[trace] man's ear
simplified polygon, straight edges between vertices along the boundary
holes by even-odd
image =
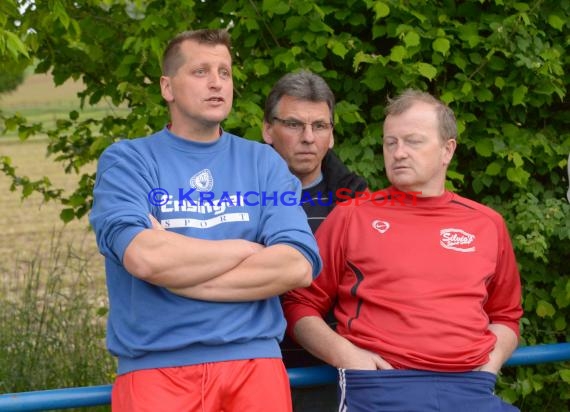
[[[167,102],[171,102],[175,99],[174,98],[171,88],[171,78],[167,76],[161,76],[160,79],[160,84],[161,94],[165,101]]]
[[[456,139],[448,139],[445,144],[445,146],[444,151],[445,149],[444,158],[444,163],[446,166],[450,164],[454,154],[457,144],[457,143]]]
[[[263,121],[262,133],[263,139],[267,144],[273,144],[272,131],[272,124],[269,123],[265,121]]]
[[[331,137],[328,148],[331,149],[334,147],[334,134],[331,134]]]

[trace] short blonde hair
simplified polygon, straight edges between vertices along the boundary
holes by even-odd
[[[172,38],[168,44],[163,54],[162,63],[162,74],[165,76],[173,76],[184,63],[185,59],[180,52],[180,45],[186,41],[194,41],[200,44],[207,44],[212,46],[219,45],[223,45],[227,47],[231,55],[231,42],[229,32],[225,29],[203,29],[195,30],[185,31]]]
[[[395,98],[388,97],[388,102],[385,111],[385,116],[401,114],[406,111],[416,102],[423,102],[434,106],[436,110],[439,127],[440,138],[444,141],[457,138],[457,124],[455,116],[453,112],[449,107],[429,93],[414,89],[407,89]]]

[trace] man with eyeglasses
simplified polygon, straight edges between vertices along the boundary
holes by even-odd
[[[330,88],[322,77],[304,70],[283,76],[274,86],[268,96],[265,106],[263,129],[263,137],[286,161],[290,170],[301,182],[303,190],[301,200],[311,228],[314,233],[319,226],[340,200],[352,197],[367,190],[367,183],[363,178],[348,170],[332,150],[334,142],[333,127],[335,98]],[[318,387],[292,389],[293,409],[300,412],[327,411],[337,411],[336,385],[326,385]],[[284,363],[288,368],[314,366],[324,363],[314,357],[286,336],[281,345]],[[334,318],[331,313],[329,320],[334,327]]]

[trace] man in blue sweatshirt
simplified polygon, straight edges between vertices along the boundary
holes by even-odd
[[[293,288],[308,286],[321,269],[317,246],[299,202],[302,188],[279,155],[269,146],[243,139],[222,130],[220,124],[230,113],[233,97],[232,63],[229,34],[223,30],[198,30],[181,33],[170,41],[164,53],[160,88],[170,112],[170,125],[153,135],[133,140],[124,140],[110,146],[99,159],[90,221],[95,230],[99,249],[105,257],[110,308],[107,341],[110,352],[118,358],[118,375],[113,387],[112,404],[114,411],[291,411],[289,383],[278,346],[286,328],[278,296]]]

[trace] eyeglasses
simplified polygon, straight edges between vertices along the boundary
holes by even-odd
[[[277,121],[281,124],[288,130],[293,133],[297,134],[301,134],[305,131],[305,127],[310,124],[313,134],[323,136],[330,132],[333,128],[333,124],[329,122],[322,121],[318,121],[311,123],[305,123],[298,120],[292,119],[283,119],[276,117],[272,118]]]

